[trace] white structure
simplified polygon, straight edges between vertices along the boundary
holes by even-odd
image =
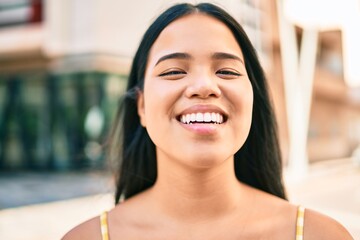
[[[280,32],[282,59],[283,65],[286,103],[287,107],[289,134],[289,170],[294,178],[301,178],[306,174],[308,166],[308,161],[306,145],[307,145],[307,136],[311,103],[312,90],[318,42],[318,34],[320,31],[341,30],[343,38],[342,41],[343,45],[344,79],[349,87],[360,87],[360,68],[359,64],[360,60],[360,2],[356,0],[279,0],[278,5],[279,27]],[[295,34],[295,24],[303,29],[302,41],[299,52],[297,48],[297,40]]]

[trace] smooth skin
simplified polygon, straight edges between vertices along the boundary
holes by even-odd
[[[213,18],[199,13],[180,18],[166,27],[155,42],[150,52],[145,78],[144,91],[139,93],[138,104],[138,111],[142,124],[147,130],[156,147],[158,170],[158,179],[153,187],[119,204],[108,213],[110,240],[125,239],[246,239],[275,239],[284,240],[295,239],[295,230],[297,207],[286,201],[243,184],[237,180],[234,170],[234,154],[244,143],[248,135],[251,123],[253,98],[252,87],[245,68],[243,54],[232,33],[224,24]],[[327,240],[352,239],[348,232],[336,221],[310,210],[305,210],[305,239]],[[64,236],[63,240],[74,240],[78,239],[101,240],[99,216],[76,227]],[[225,120],[223,124],[184,124],[179,120],[182,114],[212,112],[221,113]]]

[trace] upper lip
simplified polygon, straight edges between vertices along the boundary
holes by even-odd
[[[224,122],[227,120],[228,116],[228,115],[222,108],[215,105],[209,104],[203,105],[205,104],[197,104],[199,105],[194,105],[185,109],[176,116],[177,120],[180,120],[180,117],[183,115],[194,113],[217,113],[221,114],[224,118]]]

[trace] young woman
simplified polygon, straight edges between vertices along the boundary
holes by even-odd
[[[211,4],[202,3],[197,5],[183,4],[175,5],[160,15],[146,32],[135,56],[129,78],[128,88],[113,129],[110,156],[120,162],[116,196],[116,207],[107,213],[83,223],[69,232],[63,239],[112,239],[285,239],[337,239],[352,239],[348,232],[337,222],[316,212],[292,205],[286,199],[281,173],[281,161],[274,116],[269,97],[265,78],[254,49],[243,30],[236,21],[223,10]]]

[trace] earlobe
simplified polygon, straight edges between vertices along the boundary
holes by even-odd
[[[144,97],[143,92],[140,90],[138,90],[137,95],[137,110],[140,120],[141,125],[144,127],[146,127],[145,114]]]

